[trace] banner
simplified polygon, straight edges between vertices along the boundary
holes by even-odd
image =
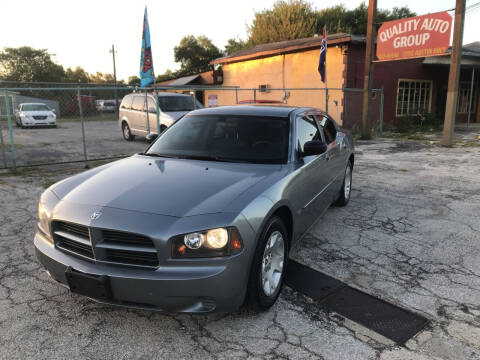
[[[378,31],[377,40],[377,58],[380,60],[399,60],[403,59],[443,55],[449,47],[452,22],[452,17],[446,12],[440,12],[431,14],[392,21],[383,23]]]
[[[140,77],[141,81],[140,86],[145,87],[155,82],[155,78],[154,76],[152,56],[150,38],[150,34],[147,13],[147,8],[145,7],[143,27],[142,38],[141,58],[140,65]]]
[[[321,47],[319,61],[318,70],[320,74],[322,82],[326,82],[325,78],[326,76],[326,64],[327,44],[326,33],[326,29],[324,26],[323,30]]]

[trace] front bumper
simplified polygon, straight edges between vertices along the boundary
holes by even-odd
[[[246,282],[248,275],[244,253],[224,259],[219,259],[218,264],[213,263],[203,266],[189,266],[189,261],[174,262],[153,270],[108,264],[91,262],[65,254],[56,248],[37,231],[34,241],[37,257],[53,279],[65,285],[69,284],[65,273],[68,267],[87,274],[108,276],[112,295],[109,301],[94,299],[94,300],[115,305],[171,312],[179,312],[196,313],[232,311],[241,306],[244,300],[246,291]]]

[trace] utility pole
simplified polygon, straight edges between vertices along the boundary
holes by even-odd
[[[362,109],[362,119],[361,138],[366,140],[371,138],[370,119],[370,100],[372,95],[373,79],[373,64],[375,44],[374,42],[375,38],[375,31],[374,27],[376,22],[377,4],[377,0],[369,0],[367,29],[365,61],[364,82]]]
[[[118,110],[118,102],[117,85],[116,70],[115,51],[113,43],[110,52],[112,53],[113,61],[113,66],[114,84],[114,90],[115,102],[116,106],[115,111],[117,114]]]
[[[455,18],[453,38],[448,85],[445,115],[443,133],[443,138],[441,144],[444,146],[452,147],[453,143],[455,120],[457,109],[457,104],[459,81],[461,66],[462,44],[465,15],[465,10],[466,0],[456,0]]]

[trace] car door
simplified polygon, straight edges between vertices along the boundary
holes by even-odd
[[[146,128],[145,105],[145,95],[135,95],[133,100],[132,107],[132,118],[131,122],[132,122],[131,126],[134,133],[139,134],[146,134]]]
[[[328,183],[327,179],[323,175],[328,165],[325,154],[315,155],[302,157],[303,149],[306,142],[317,140],[322,140],[321,133],[317,123],[313,117],[309,116],[298,116],[295,120],[295,137],[296,159],[298,168],[296,178],[292,183],[291,193],[290,197],[294,206],[298,225],[295,229],[299,232],[295,235],[299,236],[305,232],[323,212],[329,205],[326,200],[323,192]]]
[[[340,187],[343,182],[343,175],[345,168],[345,159],[339,142],[337,139],[337,128],[334,122],[326,115],[317,115],[316,118],[319,123],[324,139],[327,145],[326,157],[328,162],[328,171],[327,175],[329,179],[329,189],[327,190],[332,202],[336,200],[336,197]]]
[[[153,97],[149,96],[148,99],[148,105],[147,107],[148,111],[149,131],[153,133],[157,133],[158,135],[157,124],[156,105],[155,101]],[[152,110],[154,111],[149,111]],[[159,112],[160,114],[160,109]]]

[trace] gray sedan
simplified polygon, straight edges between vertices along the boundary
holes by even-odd
[[[255,309],[264,310],[273,305],[279,294],[286,269],[289,250],[332,203],[342,206],[349,202],[354,161],[352,138],[325,113],[316,109],[279,106],[235,106],[204,109],[191,112],[160,135],[145,152],[81,173],[53,185],[42,194],[39,205],[39,222],[34,241],[37,256],[53,279],[69,287],[71,291],[109,304],[174,312],[191,312],[232,311],[246,302]]]

